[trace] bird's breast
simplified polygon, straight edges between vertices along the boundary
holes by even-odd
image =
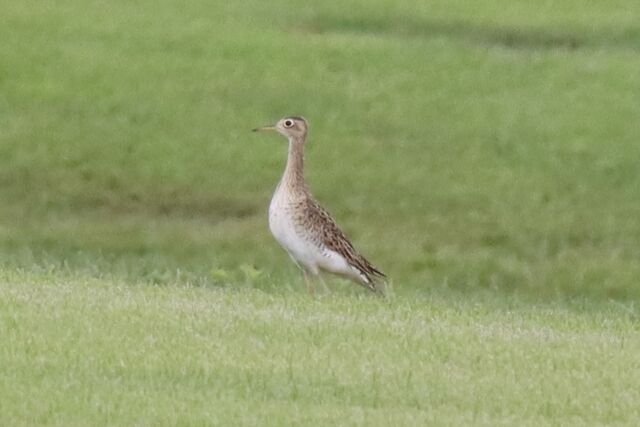
[[[301,263],[306,264],[309,260],[318,250],[313,243],[313,239],[305,234],[301,212],[300,202],[296,199],[276,191],[271,201],[269,209],[269,224],[270,230],[274,237],[278,242],[293,257]]]
[[[279,191],[276,191],[271,201],[269,208],[269,225],[272,233],[278,242],[285,246],[286,242],[291,239],[292,235],[295,234],[295,225],[293,216],[291,213],[292,208],[291,203],[286,196]]]

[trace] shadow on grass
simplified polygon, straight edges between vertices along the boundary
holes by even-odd
[[[419,20],[412,17],[375,18],[371,17],[356,18],[333,16],[320,16],[306,23],[298,30],[315,33],[348,32],[406,37],[419,37],[427,39],[442,37],[460,40],[477,45],[486,46],[498,46],[512,49],[527,50],[546,50],[550,49],[573,50],[581,48],[610,48],[640,51],[640,27],[575,29],[553,28],[520,28],[501,24],[491,25],[460,21]]]

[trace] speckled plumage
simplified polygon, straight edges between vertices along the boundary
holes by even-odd
[[[272,198],[269,210],[269,223],[272,234],[307,275],[317,276],[320,271],[326,271],[347,277],[373,291],[383,292],[382,282],[385,275],[356,250],[342,230],[338,226],[330,214],[313,198],[304,178],[304,145],[306,141],[307,129],[306,119],[300,117],[287,117],[282,119],[274,126],[262,129],[276,130],[289,139],[289,147],[287,164],[281,180]]]

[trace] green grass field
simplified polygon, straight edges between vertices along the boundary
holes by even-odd
[[[245,2],[91,2],[67,1],[0,2],[0,367],[0,425],[638,425],[640,393],[640,220],[640,6],[635,2],[411,1]],[[265,210],[285,162],[286,142],[280,137],[251,134],[250,129],[289,114],[304,114],[311,124],[306,173],[314,192],[363,251],[392,278],[394,297],[383,301],[342,280],[330,280],[331,293],[314,299],[307,296],[300,274],[269,234]]]

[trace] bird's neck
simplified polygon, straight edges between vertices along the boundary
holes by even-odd
[[[307,188],[304,177],[304,142],[302,139],[290,138],[289,140],[288,157],[287,162],[281,183],[287,190],[296,192],[299,191],[305,192]]]

